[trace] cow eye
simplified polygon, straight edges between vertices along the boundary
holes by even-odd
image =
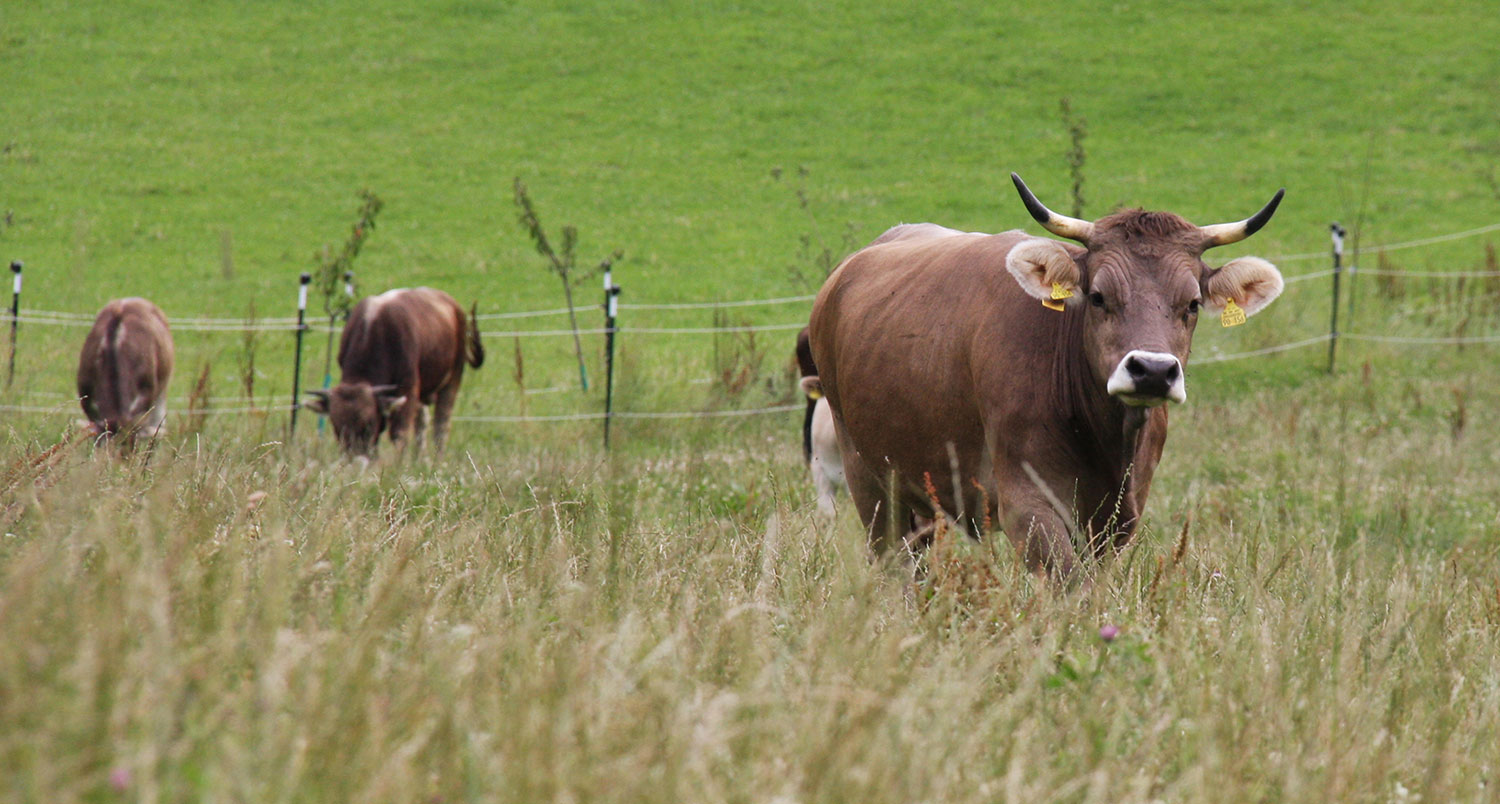
[[[1105,308],[1105,300],[1102,294],[1096,290],[1088,294],[1088,300],[1091,305],[1097,308]]]
[[[1190,315],[1197,314],[1200,307],[1200,303],[1198,299],[1194,299],[1189,302],[1187,310]]]

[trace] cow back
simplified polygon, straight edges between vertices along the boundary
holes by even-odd
[[[108,302],[97,316],[81,350],[76,381],[81,403],[90,420],[111,432],[127,428],[154,406],[163,401],[174,368],[175,350],[167,319],[158,307],[145,298],[129,297]]]
[[[420,287],[412,289],[399,289],[363,299],[352,310],[340,342],[339,362],[345,384],[395,385],[403,391],[416,390],[425,404],[460,372],[465,356],[465,315],[452,297],[443,291]]]

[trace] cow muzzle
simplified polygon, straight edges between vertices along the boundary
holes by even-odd
[[[1186,399],[1184,372],[1180,361],[1172,354],[1139,350],[1132,350],[1123,357],[1107,382],[1107,392],[1128,405],[1146,407],[1161,405],[1168,401],[1182,404]]]

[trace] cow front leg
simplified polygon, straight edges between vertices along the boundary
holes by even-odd
[[[423,451],[425,433],[427,425],[427,411],[426,406],[419,406],[417,412],[414,422],[413,438],[414,448],[417,455],[421,455]]]
[[[1073,544],[1071,523],[1032,478],[1024,473],[1001,483],[1000,524],[1027,568],[1036,574],[1059,579],[1067,579],[1074,573],[1078,556]]]
[[[417,424],[422,405],[417,393],[413,391],[406,394],[406,400],[392,411],[389,421],[389,431],[391,440],[399,453],[404,453],[417,429]]]

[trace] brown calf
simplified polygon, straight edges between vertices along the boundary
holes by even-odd
[[[174,367],[174,346],[166,317],[154,304],[144,298],[132,297],[111,301],[101,310],[85,340],[80,356],[76,380],[80,403],[91,429],[98,435],[122,437],[127,445],[132,444],[137,435],[155,437],[163,434],[166,411],[166,391]]]
[[[414,432],[419,449],[425,424],[425,405],[433,405],[434,448],[441,453],[465,365],[479,368],[485,356],[476,323],[444,292],[428,288],[393,290],[361,300],[352,310],[341,338],[338,360],[342,373],[341,382],[330,391],[315,390],[305,404],[308,409],[327,415],[346,455],[367,460],[375,455],[380,435],[388,429],[392,442],[401,447]]]

